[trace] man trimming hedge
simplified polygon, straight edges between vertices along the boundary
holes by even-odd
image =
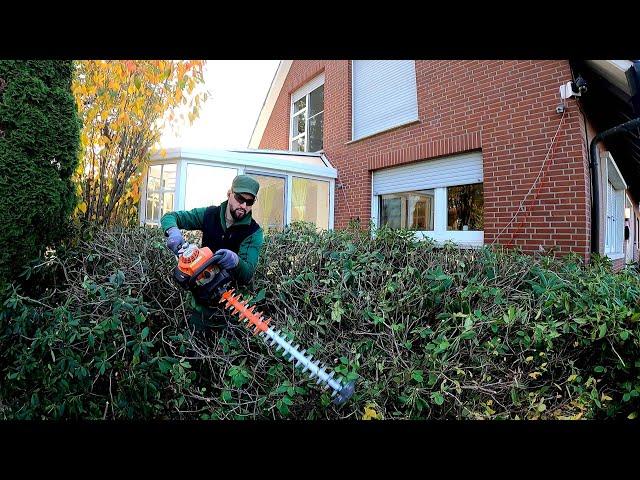
[[[238,283],[247,284],[253,277],[263,241],[263,230],[252,217],[251,210],[257,198],[259,183],[254,179],[246,175],[240,175],[235,177],[227,194],[227,200],[216,206],[197,208],[187,211],[168,212],[161,219],[161,226],[167,238],[166,245],[176,255],[184,241],[180,229],[202,231],[202,247],[209,247],[216,257],[219,257],[218,265],[227,270]],[[200,331],[209,329],[217,323],[215,316],[220,312],[197,303],[196,309],[190,316],[189,323]]]

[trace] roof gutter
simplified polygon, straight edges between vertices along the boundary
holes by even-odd
[[[626,78],[631,91],[631,103],[633,107],[635,115],[640,115],[640,60],[636,60],[632,62],[632,66],[625,72]]]

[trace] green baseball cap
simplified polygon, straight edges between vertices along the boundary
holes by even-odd
[[[232,191],[236,193],[247,193],[251,194],[256,198],[260,186],[258,182],[250,176],[246,175],[239,175],[234,178],[232,185]]]

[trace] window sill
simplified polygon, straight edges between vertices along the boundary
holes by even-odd
[[[447,243],[451,242],[462,248],[481,248],[484,244],[484,231],[416,231],[414,236],[418,239],[423,239],[427,238],[435,242],[437,246],[442,246]]]
[[[612,260],[617,260],[625,258],[625,254],[623,253],[606,253],[605,255]]]
[[[394,130],[408,126],[417,124],[421,123],[418,118],[399,125],[394,126],[387,129],[376,132],[363,137],[358,138],[345,143],[345,145],[350,145],[373,137],[384,133],[388,133]]]

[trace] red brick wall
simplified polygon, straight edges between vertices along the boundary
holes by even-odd
[[[559,86],[572,78],[568,61],[553,60],[531,61],[416,61],[419,122],[351,143],[351,61],[294,61],[261,140],[260,149],[288,149],[289,133],[290,94],[321,72],[325,73],[324,151],[338,172],[343,189],[336,189],[335,208],[335,228],[345,227],[350,218],[359,217],[365,221],[370,217],[371,195],[371,170],[478,149],[483,151],[485,209],[485,243],[513,243],[530,252],[552,248],[560,252],[574,251],[588,258],[590,236],[589,175],[582,119],[574,99],[570,101],[535,202],[506,228],[540,170],[562,116],[554,111],[560,101]]]

